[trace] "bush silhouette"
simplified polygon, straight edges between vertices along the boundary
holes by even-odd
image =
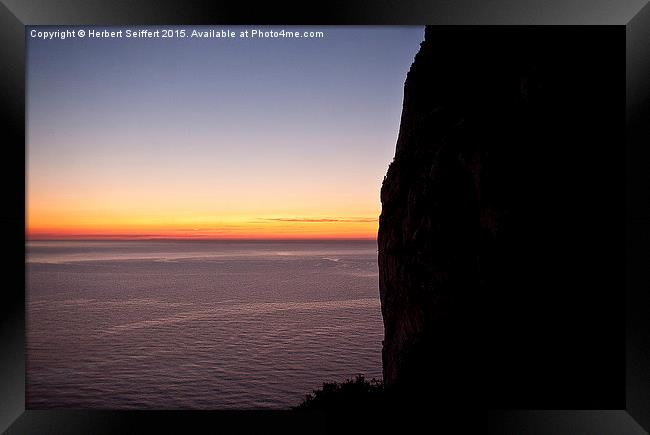
[[[364,375],[360,374],[354,379],[348,379],[341,383],[335,382],[323,383],[322,389],[314,390],[312,394],[306,395],[305,400],[294,410],[357,410],[360,408],[365,408],[379,406],[382,402],[384,398],[383,382],[374,378],[369,381],[365,379]]]

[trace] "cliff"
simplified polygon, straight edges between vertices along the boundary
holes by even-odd
[[[571,347],[574,340],[564,335],[578,324],[573,316],[584,313],[585,291],[598,280],[588,269],[603,262],[592,236],[600,225],[611,224],[611,214],[593,213],[599,199],[609,194],[599,166],[608,158],[594,147],[616,138],[614,123],[618,88],[601,83],[614,83],[618,70],[599,63],[598,50],[612,50],[604,34],[555,29],[426,27],[424,40],[407,76],[404,88],[403,110],[394,159],[387,172],[381,190],[382,209],[378,238],[379,284],[385,333],[383,345],[383,374],[386,391],[426,392],[428,398],[448,403],[477,396],[485,387],[478,378],[490,377],[493,398],[502,390],[504,399],[532,397],[568,384],[594,392],[587,375],[581,379],[580,365],[611,364],[616,362],[596,350],[587,358]],[[578,249],[594,262],[584,266],[574,259]],[[597,326],[597,314],[589,314],[581,320]],[[582,352],[597,339],[589,336]],[[598,308],[606,305],[605,299],[599,299]]]
[[[500,234],[499,222],[507,215],[491,187],[499,180],[490,180],[490,166],[487,160],[492,142],[479,134],[490,128],[490,123],[502,117],[519,117],[528,100],[523,80],[531,75],[531,71],[521,70],[501,78],[496,71],[486,71],[484,53],[477,49],[458,51],[448,47],[444,38],[438,37],[435,28],[427,27],[424,40],[406,79],[401,122],[394,161],[390,165],[381,190],[382,209],[378,239],[381,302],[385,328],[383,359],[384,382],[387,388],[418,386],[448,396],[451,392],[448,384],[457,374],[458,352],[462,334],[458,306],[480,287],[481,271],[480,241],[493,244]],[[490,98],[502,90],[508,88],[508,97]]]

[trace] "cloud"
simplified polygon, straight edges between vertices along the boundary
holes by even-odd
[[[285,222],[310,223],[332,223],[336,222],[349,223],[355,223],[376,222],[378,218],[353,217],[351,218],[294,218],[282,217],[280,218],[259,218],[264,221]]]

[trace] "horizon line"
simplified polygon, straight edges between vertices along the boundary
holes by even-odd
[[[263,237],[252,238],[246,237],[247,238],[207,237],[152,237],[148,236],[138,237],[98,237],[78,237],[56,238],[25,238],[26,242],[63,241],[231,241],[316,241],[376,241],[378,236],[370,237],[296,237],[286,238],[279,237],[275,238]]]

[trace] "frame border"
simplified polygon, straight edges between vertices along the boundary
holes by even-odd
[[[0,7],[0,86],[2,90],[6,140],[0,174],[6,203],[0,212],[5,238],[0,247],[7,284],[1,295],[0,340],[3,349],[0,353],[0,430],[9,433],[107,433],[139,431],[154,428],[186,430],[188,425],[238,424],[255,421],[276,424],[287,424],[289,414],[282,412],[192,412],[44,411],[25,410],[25,342],[24,267],[25,189],[15,179],[25,176],[25,25],[92,24],[98,25],[155,24],[328,24],[541,25],[571,24],[625,25],[626,29],[626,384],[626,409],[607,411],[530,410],[504,410],[487,412],[489,433],[520,433],[533,430],[537,433],[645,433],[650,430],[650,325],[646,312],[650,302],[650,275],[647,266],[650,255],[650,148],[650,23],[650,7],[645,0],[616,1],[608,0],[549,0],[541,3],[533,0],[486,2],[475,0],[444,1],[408,0],[398,4],[389,0],[376,1],[371,8],[361,0],[338,0],[315,5],[293,6],[264,3],[257,5],[199,1],[181,3],[170,0],[130,2],[126,0],[105,1],[97,0],[2,0]],[[330,423],[314,427],[314,422],[291,415],[292,425],[302,431],[326,430]],[[319,415],[316,419],[324,423],[327,416]]]

